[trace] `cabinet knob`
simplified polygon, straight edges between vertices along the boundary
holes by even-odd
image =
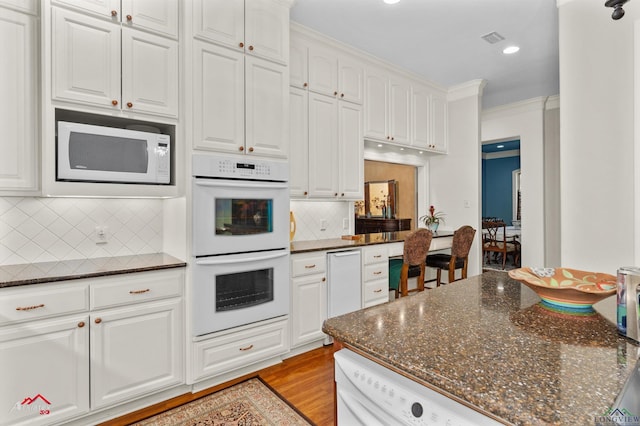
[[[113,17],[117,16],[118,12],[115,10],[111,10],[111,16]]]
[[[344,98],[344,93],[341,93],[340,97],[343,98]]]
[[[339,193],[334,193],[334,197],[335,195],[337,198],[338,194]]]
[[[240,146],[239,149],[239,151],[242,151],[240,152],[244,151],[244,147],[242,146]]]
[[[132,20],[132,16],[130,15],[126,15],[126,17],[127,21],[131,22]]]
[[[346,195],[343,193],[341,193],[341,196],[343,197]]]
[[[113,106],[117,106],[118,105],[118,101],[116,100],[112,100],[111,102]]]
[[[392,142],[394,139],[394,137],[391,137]]]
[[[323,277],[322,280],[322,282],[326,282],[326,277]]]
[[[254,46],[252,45],[250,45],[248,49],[250,50],[248,51],[253,51],[254,50]]]
[[[81,322],[78,323],[78,327],[81,328],[83,328],[85,325],[85,323],[81,321]]]
[[[242,42],[240,42],[239,45],[240,48],[244,48],[244,43]]]
[[[387,136],[387,140],[390,140],[392,138],[389,136]]]
[[[128,108],[132,108],[133,107],[133,103],[129,102],[126,103],[128,104],[126,104]]]
[[[253,147],[249,147],[248,151],[249,149],[249,152],[254,152],[254,148]]]
[[[334,91],[334,96],[335,96],[339,93],[337,91]]]
[[[305,196],[308,195],[308,191],[304,191],[304,194]]]
[[[97,318],[93,321],[97,324],[99,324],[103,321],[102,320],[101,318]]]
[[[303,82],[303,87],[306,87],[304,88],[308,87],[308,83],[306,81],[304,84]]]

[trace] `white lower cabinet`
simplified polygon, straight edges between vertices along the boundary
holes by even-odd
[[[326,267],[326,251],[296,254],[291,256],[291,289],[292,293],[291,316],[291,348],[316,341],[323,340],[325,336],[321,329],[323,322],[327,317],[327,290]]]
[[[170,269],[165,271],[144,272],[64,282],[0,289],[0,376],[0,426],[56,424],[73,418],[80,419],[96,410],[146,396],[184,382],[184,328],[182,290],[184,285],[184,270]]]
[[[0,328],[0,414],[0,425],[46,425],[63,421],[89,412],[89,326],[87,314],[78,314],[52,320],[33,321]]]
[[[183,331],[181,326],[182,302],[179,298],[142,304],[140,305],[92,313],[90,318],[91,328],[91,409],[101,408],[183,382]]]
[[[368,307],[383,303],[388,302],[389,298],[389,280],[388,275],[389,255],[388,244],[383,244],[363,248],[362,265],[363,269],[362,273],[363,279],[363,306]]]
[[[194,382],[226,373],[269,358],[285,353],[289,350],[288,319],[283,318],[221,332],[210,338],[194,343],[194,354],[192,376]]]

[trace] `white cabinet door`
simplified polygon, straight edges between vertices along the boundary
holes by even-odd
[[[323,198],[336,198],[338,194],[338,164],[337,141],[338,137],[337,108],[337,99],[319,94],[309,93],[309,196]]]
[[[364,136],[379,140],[388,140],[389,135],[388,122],[388,78],[386,74],[377,70],[370,69],[365,72],[365,93],[364,116]]]
[[[178,88],[179,84],[178,67],[178,42],[140,31],[122,28],[122,108],[126,111],[136,111],[173,117],[178,117]]]
[[[446,97],[442,96],[434,96],[432,98],[432,143],[435,150],[442,152],[447,152],[448,144],[448,109]]]
[[[40,2],[37,0],[0,0],[0,6],[6,6],[13,9],[16,9],[22,12],[28,13],[34,15],[39,15],[39,8]]]
[[[389,135],[392,142],[403,144],[410,144],[410,125],[411,85],[406,81],[401,79],[391,78],[389,84]]]
[[[244,0],[193,0],[193,9],[192,24],[195,37],[206,40],[243,51],[244,43]]]
[[[431,93],[423,87],[414,85],[412,95],[412,114],[413,120],[412,141],[412,145],[418,148],[428,149],[433,148],[431,141]]]
[[[309,150],[308,143],[309,139],[308,130],[308,91],[290,86],[290,99],[289,104],[290,118],[289,123],[290,127],[289,140],[289,164],[290,170],[289,183],[290,197],[306,197],[308,194],[308,168],[309,160],[308,156]]]
[[[325,336],[321,329],[323,322],[327,317],[327,295],[326,278],[324,274],[318,274],[307,276],[297,277],[292,279],[292,333],[291,346],[293,347],[314,341],[324,339]]]
[[[52,97],[56,100],[63,100],[95,105],[120,110],[121,72],[120,50],[121,38],[121,30],[119,25],[66,10],[52,7],[53,30],[52,49]]]
[[[104,17],[113,17],[111,18],[118,21],[120,20],[118,16],[120,12],[120,0],[52,0],[52,3],[58,3],[65,4],[76,9],[80,10]]]
[[[100,312],[92,313],[90,318],[91,334],[91,407],[95,409],[131,399],[182,382],[184,365],[183,356],[183,337],[182,300],[176,298],[167,300],[142,304]]]
[[[308,86],[308,46],[296,39],[292,39],[290,43],[289,69],[290,75],[290,85],[293,87],[306,89]]]
[[[363,93],[363,77],[364,73],[362,64],[359,62],[350,58],[344,57],[340,57],[338,63],[338,95],[341,100],[362,104],[364,96]]]
[[[289,95],[289,81],[287,68],[250,56],[245,56],[245,130],[246,134],[245,153],[263,156],[286,158],[288,153],[289,115],[288,105]]]
[[[309,66],[309,90],[311,91],[329,96],[336,97],[338,93],[338,63],[336,54],[329,49],[318,45],[313,44],[309,46],[308,58]]]
[[[287,66],[289,59],[289,8],[280,2],[272,0],[245,0],[245,51],[251,54],[262,58],[271,60]]]
[[[4,133],[0,141],[0,190],[23,190],[32,191],[38,189],[38,126],[36,118],[38,114],[38,42],[38,23],[35,17],[0,8],[0,76],[0,91],[4,100],[0,109],[0,127]]]
[[[48,425],[89,412],[89,330],[88,315],[82,314],[62,318],[36,321],[0,329],[0,376],[2,380],[0,384],[0,403],[1,407],[0,425]]]
[[[240,153],[239,149],[244,147],[244,55],[240,52],[236,52],[207,43],[195,40],[194,45],[193,108],[194,117],[193,142],[193,148]]]
[[[338,104],[338,112],[339,134],[338,144],[339,150],[339,188],[340,198],[358,200],[364,198],[364,144],[362,134],[362,107],[359,105],[340,101]]]
[[[177,39],[178,37],[178,27],[179,13],[178,0],[122,0],[121,22],[134,28],[138,29],[143,29]]]

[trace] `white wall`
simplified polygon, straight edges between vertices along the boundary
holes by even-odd
[[[522,232],[522,255],[521,264],[532,266],[545,265],[545,243],[544,234],[545,230],[544,191],[544,107],[546,98],[537,98],[483,111],[482,116],[482,142],[495,140],[520,139],[521,165],[522,176],[521,180],[522,202],[521,218]]]
[[[633,33],[634,21],[640,18],[640,3],[630,2],[625,6],[626,14],[619,22],[611,19],[611,9],[603,7],[603,2],[588,0],[573,0],[559,5],[560,90],[561,94],[561,216],[562,222],[561,237],[563,266],[614,273],[619,266],[638,263],[638,254],[634,252],[635,213],[634,172],[634,157],[634,54]]]
[[[454,230],[464,225],[473,226],[477,231],[470,253],[468,272],[469,276],[481,273],[481,246],[480,242],[481,226],[480,222],[481,212],[481,172],[480,127],[480,96],[485,83],[480,80],[465,85],[453,88],[449,91],[448,118],[448,136],[449,146],[448,155],[431,158],[429,164],[429,204],[434,205],[437,211],[443,211],[446,215],[446,225],[442,228]]]

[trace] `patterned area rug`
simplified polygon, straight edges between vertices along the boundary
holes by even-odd
[[[217,392],[134,424],[141,426],[237,426],[254,426],[309,425],[313,423],[291,406],[279,395],[258,377],[255,377]]]

